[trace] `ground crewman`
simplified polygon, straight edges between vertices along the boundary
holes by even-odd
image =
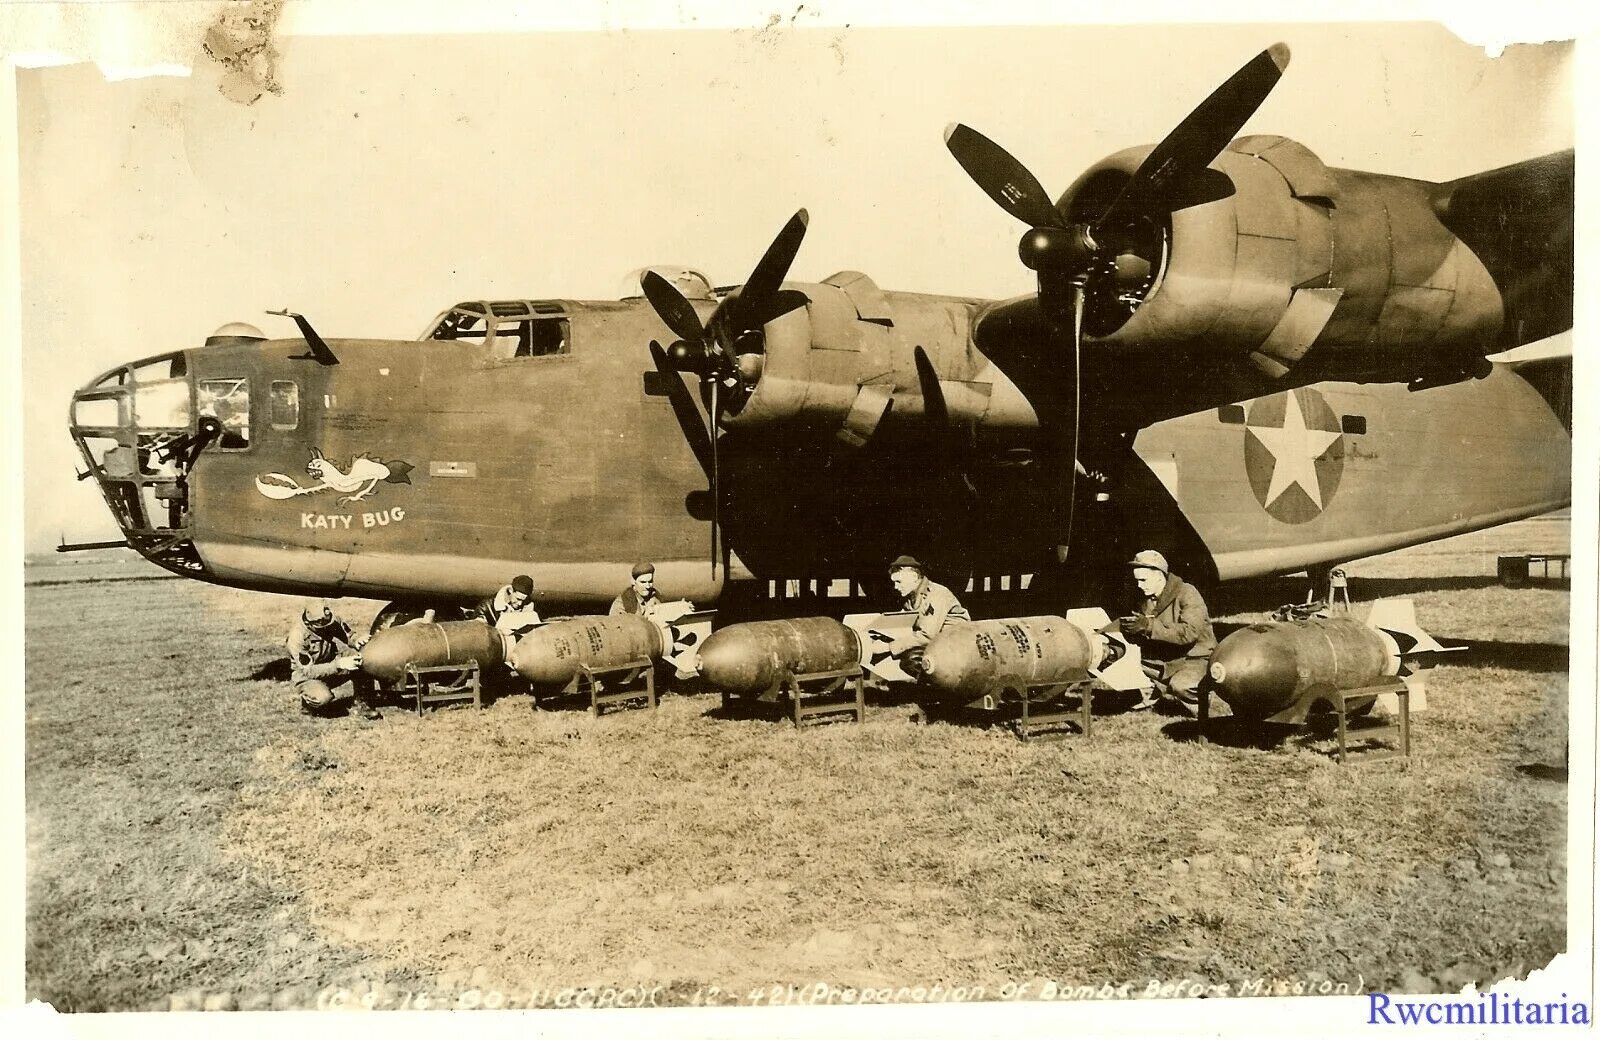
[[[476,615],[502,634],[507,660],[516,641],[529,630],[542,623],[533,600],[534,585],[531,577],[525,574],[516,576],[511,582],[480,602],[475,611]]]
[[[299,696],[302,713],[326,717],[337,714],[335,689],[349,682],[352,688],[351,712],[367,719],[379,719],[382,715],[372,706],[373,681],[360,672],[361,656],[359,651],[367,639],[354,637],[350,625],[334,614],[328,600],[316,600],[306,606],[291,625],[286,641],[291,668],[291,680]]]
[[[633,614],[652,619],[661,600],[655,586],[655,567],[653,563],[641,561],[635,564],[631,570],[632,582],[612,603],[608,612],[611,616]]]
[[[1205,675],[1208,657],[1217,644],[1206,605],[1198,589],[1171,573],[1164,555],[1154,550],[1142,550],[1129,561],[1135,590],[1132,599],[1133,613],[1118,620],[1123,635],[1140,648],[1144,670],[1154,683],[1154,691],[1135,707],[1142,709],[1154,705],[1158,698],[1188,714],[1194,714],[1200,683]]]
[[[902,610],[915,613],[916,617],[910,631],[891,640],[885,649],[897,656],[926,645],[951,621],[970,621],[970,615],[950,589],[927,578],[924,565],[913,556],[903,555],[891,562],[889,569],[891,582],[903,599]]]

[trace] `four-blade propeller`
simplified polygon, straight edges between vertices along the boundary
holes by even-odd
[[[703,381],[708,417],[706,436],[691,435],[691,445],[709,441],[709,451],[697,451],[706,470],[712,498],[711,560],[714,575],[719,552],[721,493],[718,429],[731,396],[746,393],[745,377],[758,368],[765,349],[763,329],[770,321],[806,304],[802,293],[781,290],[782,284],[804,238],[809,217],[802,208],[784,225],[741,288],[723,299],[704,326],[692,304],[670,282],[652,270],[641,276],[641,287],[655,312],[678,339],[664,350],[652,342],[652,354],[660,371],[693,374]],[[680,425],[686,420],[679,408]]]
[[[1031,226],[1018,245],[1022,262],[1038,274],[1040,305],[1059,325],[1070,350],[1074,403],[1070,420],[1061,423],[1065,459],[1070,461],[1065,490],[1064,533],[1057,555],[1065,562],[1075,504],[1077,458],[1081,431],[1081,344],[1087,296],[1098,283],[1116,284],[1122,252],[1140,224],[1155,221],[1179,209],[1227,197],[1233,190],[1226,176],[1208,167],[1265,100],[1289,63],[1289,49],[1281,42],[1256,55],[1200,104],[1148,154],[1112,201],[1094,218],[1073,222],[1051,198],[1036,177],[1002,147],[971,128],[955,123],[945,133],[947,147],[973,180],[1008,214]]]
[[[1039,274],[1041,294],[1063,319],[1072,313],[1070,285],[1085,285],[1097,272],[1114,270],[1117,249],[1129,228],[1140,221],[1227,196],[1233,190],[1226,177],[1208,166],[1261,105],[1288,66],[1289,49],[1280,42],[1249,61],[1197,107],[1151,151],[1106,208],[1095,219],[1072,222],[1051,199],[1036,177],[1000,146],[969,127],[955,123],[945,131],[946,146],[970,176],[1006,213],[1031,226],[1018,247],[1023,263]]]

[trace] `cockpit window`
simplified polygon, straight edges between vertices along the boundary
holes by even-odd
[[[471,301],[459,303],[436,318],[421,338],[425,340],[464,342],[487,347],[489,357],[500,360],[530,359],[571,353],[570,328],[564,305],[555,301],[512,300],[483,302]]]
[[[457,308],[447,312],[440,318],[431,332],[426,338],[443,341],[465,341],[479,345],[486,343],[489,328],[484,314]]]
[[[202,416],[209,416],[219,419],[223,428],[218,444],[222,450],[246,450],[250,443],[249,384],[246,378],[204,380],[198,381],[196,392],[197,413]]]
[[[492,346],[494,357],[504,359],[535,358],[569,353],[569,323],[563,318],[524,318],[519,320],[499,319],[496,324]]]

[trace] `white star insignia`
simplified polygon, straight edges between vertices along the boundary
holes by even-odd
[[[1274,457],[1274,467],[1265,499],[1269,508],[1292,486],[1298,484],[1320,511],[1324,506],[1314,463],[1343,435],[1338,431],[1327,431],[1307,428],[1296,392],[1287,393],[1283,425],[1279,427],[1247,427],[1250,431]]]

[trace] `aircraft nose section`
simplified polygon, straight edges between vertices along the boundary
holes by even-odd
[[[192,540],[192,506],[188,476],[201,450],[221,429],[214,417],[194,414],[186,353],[179,351],[116,367],[73,393],[69,416],[69,431],[88,469],[79,478],[94,477],[128,544],[157,565],[186,577],[206,577],[209,573]]]
[[[1297,677],[1293,643],[1280,628],[1267,625],[1254,625],[1233,632],[1221,641],[1210,657],[1209,677],[1214,689],[1238,716],[1263,718],[1278,710],[1283,690],[1295,688]]]

